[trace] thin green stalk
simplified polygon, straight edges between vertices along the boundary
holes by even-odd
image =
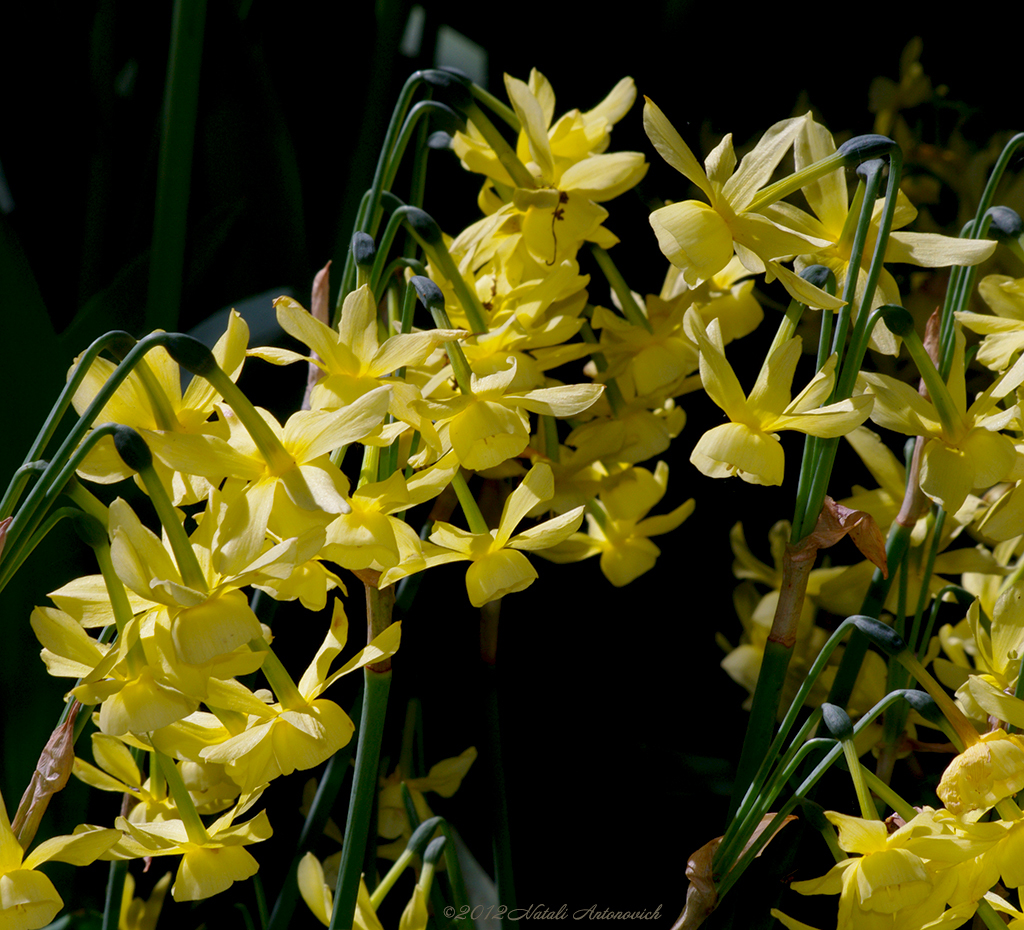
[[[348,930],[352,927],[361,874],[364,866],[364,858],[373,800],[378,789],[378,771],[386,710],[392,674],[390,670],[381,673],[366,666],[364,670],[364,699],[360,721],[353,782],[329,930]]]
[[[837,647],[852,627],[856,633],[854,618],[845,618],[822,647],[808,671],[779,726],[774,739],[762,757],[759,768],[737,808],[735,818],[730,821],[723,840],[723,846],[735,833],[739,822],[756,798],[762,794],[762,788],[773,766],[785,767],[788,756],[804,741],[818,720],[814,711],[791,742],[789,749],[783,754],[782,747],[803,707],[807,697]]]
[[[8,531],[4,554],[6,563],[8,554],[15,550],[20,536],[33,530],[41,518],[39,511],[47,509],[73,474],[84,455],[82,447],[83,441],[99,413],[105,406],[140,359],[155,346],[166,345],[180,336],[170,333],[153,333],[136,343],[128,352],[72,428],[50,460],[49,465],[26,497]],[[72,458],[75,463],[74,467],[67,467]]]
[[[468,487],[466,480],[461,471],[457,471],[452,479],[452,485],[455,490],[465,517],[471,532],[478,535],[487,535],[490,531],[488,525],[476,501]]]
[[[59,470],[56,466],[58,459],[48,465],[43,474],[31,490],[9,527],[0,563],[0,591],[2,591],[39,541],[37,531],[45,516],[56,501],[82,461],[99,440],[114,433],[116,428],[114,424],[106,424],[92,431]]]
[[[380,202],[385,187],[384,180],[395,144],[416,90],[427,78],[425,71],[415,71],[406,81],[399,94],[381,146],[371,186],[361,200],[353,231],[362,231],[375,238],[382,213]],[[353,288],[355,273],[355,264],[352,252],[348,248],[335,310],[331,325],[336,325],[341,312],[344,298]]]
[[[831,765],[843,752],[842,745],[832,740],[811,740],[803,746],[810,747],[830,742],[833,747],[804,780],[790,798],[781,806],[769,825],[726,872],[717,887],[720,900],[734,884],[780,826],[785,817],[791,813]],[[854,728],[854,737],[875,720],[885,709],[896,701],[904,699],[903,692],[893,692],[882,699],[865,715],[859,719]],[[750,817],[752,824],[757,824],[768,813],[767,808],[757,807]],[[794,760],[787,773],[787,779],[795,772],[805,753]]]
[[[605,394],[613,413],[616,417],[620,416],[626,404],[616,380],[608,377],[605,381]],[[599,341],[590,324],[589,320],[584,320],[580,330],[580,335],[585,342],[595,345],[599,345]],[[599,351],[592,351],[591,357],[598,371],[602,373],[608,369],[607,361],[603,353]]]
[[[517,907],[513,870],[507,792],[499,716],[499,701],[496,665],[484,663],[483,671],[487,725],[487,743],[492,792],[491,810],[493,819],[493,833],[492,838],[498,901],[509,909],[501,918],[501,927],[506,928],[517,926],[518,922],[509,916]]]
[[[832,342],[832,352],[842,356],[853,314],[858,309],[862,311],[865,307],[855,308],[856,285],[861,267],[863,253],[871,223],[875,201],[880,187],[882,166],[880,162],[872,162],[865,166],[866,173],[863,188],[858,184],[857,194],[862,197],[850,249],[850,257],[847,263],[842,297],[846,304],[838,311],[839,315]],[[865,294],[864,302],[870,307],[871,295]],[[858,202],[855,196],[854,205]]]
[[[109,866],[101,930],[118,930],[126,875],[128,871],[128,860],[112,860]]]
[[[889,178],[875,245],[865,284],[863,301],[858,313],[851,336],[851,345],[857,346],[857,353],[849,352],[843,358],[841,351],[846,336],[842,315],[833,340],[833,349],[840,352],[839,372],[830,402],[846,399],[852,395],[867,344],[867,335],[879,316],[868,312],[883,267],[886,248],[898,196],[902,159],[899,147],[894,147],[889,158]],[[837,450],[839,438],[823,440],[806,499],[797,501],[797,510],[793,523],[793,539],[802,539],[811,532],[822,507]],[[874,202],[866,197],[862,216],[867,212],[867,224],[858,223],[851,263],[848,267],[843,297],[849,302],[853,299],[859,263],[858,242],[866,233],[870,218],[869,206]],[[874,183],[872,179],[881,169],[871,166],[866,186],[869,196]]]
[[[299,862],[306,852],[310,851],[323,832],[349,767],[355,743],[351,742],[330,758],[318,782],[317,789],[303,825],[288,874],[281,887],[265,930],[285,930],[289,927],[298,897],[297,875]],[[352,710],[351,717],[357,719],[361,717],[362,689]]]
[[[642,327],[649,333],[653,333],[653,327],[644,311],[637,302],[624,278],[607,251],[591,243],[590,249],[593,256],[612,290],[618,299],[620,306],[625,317],[632,325]]]
[[[516,186],[526,190],[536,189],[537,183],[533,176],[517,157],[515,150],[493,124],[477,103],[473,101],[466,108],[466,116],[479,130]]]
[[[65,412],[71,404],[74,396],[95,360],[101,352],[109,348],[134,344],[135,340],[128,334],[122,331],[111,331],[98,338],[82,353],[74,370],[58,397],[26,455],[22,466],[15,474],[0,503],[0,520],[12,513],[22,489],[31,472],[28,467],[41,457],[47,445],[55,433]]]
[[[862,777],[872,792],[882,800],[906,822],[912,820],[918,813],[916,809],[905,800],[885,782],[863,765],[858,763]]]
[[[176,330],[182,289],[187,223],[187,211],[198,106],[199,80],[206,12],[206,0],[176,0],[174,7],[163,116],[148,290],[145,315],[145,330]]]

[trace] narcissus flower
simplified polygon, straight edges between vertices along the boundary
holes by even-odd
[[[534,551],[549,548],[569,537],[582,523],[584,507],[580,506],[513,536],[514,530],[522,519],[540,503],[554,496],[554,482],[550,467],[545,463],[538,463],[527,474],[521,483],[506,500],[498,528],[486,534],[476,534],[440,521],[435,522],[429,541],[423,544],[424,566],[397,566],[382,574],[379,584],[382,588],[420,569],[457,561],[472,562],[466,574],[466,588],[474,608],[525,589],[539,576],[521,550]]]
[[[390,657],[398,650],[402,624],[393,623],[335,672],[330,672],[330,666],[347,641],[348,621],[340,600],[336,600],[330,627],[320,648],[297,684],[296,694],[278,696],[281,701],[271,704],[236,681],[210,681],[210,699],[217,707],[246,715],[248,721],[244,730],[215,745],[202,749],[199,754],[204,761],[223,764],[228,775],[246,790],[252,790],[281,775],[314,767],[348,743],[354,731],[354,724],[340,705],[319,696],[338,678],[364,666]]]
[[[1005,370],[1024,345],[1024,278],[1015,279],[1006,275],[988,275],[978,284],[978,292],[992,310],[994,314],[983,314],[965,311],[957,312],[956,317],[966,328],[985,336],[977,353],[978,361],[990,368],[999,371]]]
[[[523,452],[530,439],[529,420],[524,410],[559,417],[576,415],[593,405],[604,390],[604,386],[592,384],[562,385],[519,392],[509,390],[516,376],[517,361],[509,356],[506,368],[480,377],[474,374],[470,392],[445,400],[424,399],[415,405],[437,421],[441,437],[455,453],[462,467],[475,471],[492,468]]]
[[[801,339],[797,337],[786,341],[775,350],[763,366],[751,394],[745,397],[736,374],[726,360],[718,320],[712,320],[705,333],[698,322],[689,329],[700,348],[700,369],[702,381],[709,396],[727,415],[730,422],[713,428],[704,434],[694,447],[690,461],[704,474],[714,478],[735,475],[752,484],[781,485],[784,473],[784,452],[776,434],[783,430],[793,430],[821,437],[841,436],[863,423],[871,410],[872,398],[863,394],[825,406],[819,406],[831,393],[835,375],[836,356],[832,356],[808,385],[794,400],[789,397],[797,363],[801,355]]]
[[[736,253],[748,272],[778,274],[778,265],[771,265],[773,260],[816,250],[828,242],[788,228],[749,208],[803,128],[810,115],[780,121],[769,128],[752,151],[744,157],[738,168],[730,134],[726,135],[701,166],[679,134],[657,106],[648,98],[644,112],[645,131],[661,156],[707,195],[709,203],[693,200],[672,203],[653,212],[649,218],[663,254],[680,269],[687,284],[694,288],[723,270]],[[843,304],[794,275],[782,272],[781,279],[787,289],[799,289],[792,295],[809,305],[834,309]]]
[[[265,810],[240,825],[232,823],[256,798],[249,795],[205,829],[205,836],[191,835],[184,821],[174,820],[135,824],[120,816],[114,823],[126,834],[106,858],[127,858],[178,855],[182,857],[171,892],[174,901],[191,901],[205,899],[226,890],[235,882],[249,878],[259,870],[258,861],[243,847],[267,840],[273,832]]]
[[[1012,796],[1024,787],[1024,739],[1017,735],[1008,735],[1002,728],[980,735],[978,742],[965,748],[949,765],[943,775],[936,792],[948,810],[969,821],[977,819],[1003,799]]]
[[[63,901],[50,879],[36,867],[51,860],[82,866],[92,863],[121,838],[120,830],[81,825],[70,835],[54,837],[41,843],[27,855],[12,830],[2,797],[0,797],[0,927],[13,930],[35,930],[50,923],[63,906]]]
[[[521,241],[536,260],[552,266],[574,255],[585,240],[607,248],[619,240],[601,225],[609,214],[598,204],[620,195],[642,179],[648,167],[642,152],[606,153],[611,127],[631,106],[636,94],[631,78],[623,79],[603,102],[586,114],[574,109],[554,122],[555,95],[551,85],[541,73],[533,69],[528,83],[505,75],[506,90],[521,127],[515,153],[525,167],[527,176],[513,179],[470,121],[469,134],[457,133],[452,146],[468,168],[489,175],[512,200],[507,204],[486,185],[479,202],[486,213],[512,217],[521,233]]]
[[[648,516],[648,512],[661,500],[667,488],[668,468],[665,462],[659,462],[654,472],[638,467],[630,467],[620,474],[608,479],[608,487],[592,505],[587,517],[588,534],[577,533],[559,545],[538,554],[553,562],[572,562],[599,554],[601,571],[614,586],[622,587],[653,568],[660,551],[649,537],[672,531],[684,522],[693,511],[695,503],[692,498],[667,514]]]
[[[815,216],[782,200],[764,208],[764,215],[810,240],[829,242],[827,247],[799,255],[795,264],[799,271],[812,264],[821,264],[833,271],[836,277],[838,292],[842,293],[849,270],[856,215],[851,212],[860,210],[860,202],[850,203],[845,171],[835,171],[801,188]],[[931,233],[892,231],[888,240],[883,261],[889,263],[902,263],[931,268],[953,265],[976,265],[990,256],[997,245],[993,240],[964,238]],[[798,171],[837,152],[833,139],[827,128],[809,119],[793,143],[794,161]],[[861,261],[853,306],[860,308],[865,299],[864,288],[868,269],[873,255],[883,208],[883,200],[875,202]],[[883,268],[879,276],[877,288],[866,310],[885,304],[901,304],[899,290],[893,275]],[[903,193],[899,192],[892,223],[892,230],[899,230],[916,219],[917,211]],[[893,336],[880,325],[875,328],[874,344],[887,354],[896,354],[899,348]]]
[[[999,430],[1017,427],[1021,411],[1016,403],[1004,408],[999,402],[1024,382],[1024,359],[1019,360],[967,406],[963,333],[958,331],[952,366],[946,384],[946,396],[927,399],[910,385],[880,373],[862,372],[857,382],[876,398],[870,417],[879,425],[910,436],[922,436],[927,440],[922,453],[920,475],[921,490],[950,514],[959,511],[973,488],[986,488],[1006,478],[1016,462],[1017,456],[1013,441]]]
[[[841,861],[821,878],[791,883],[791,887],[802,894],[840,894],[837,930],[922,930],[929,927],[953,928],[965,922],[976,909],[976,902],[962,903],[946,912],[946,907],[957,886],[956,869],[935,867],[913,849],[917,818],[890,835],[884,822],[867,820],[829,811],[825,815],[839,830],[838,844],[841,848],[859,855]],[[787,927],[796,930],[807,926],[774,910],[773,914]]]

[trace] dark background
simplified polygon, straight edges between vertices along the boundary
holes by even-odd
[[[409,5],[279,3],[208,0],[179,296],[158,325],[185,331],[230,305],[256,315],[285,291],[307,303],[312,276],[330,258],[340,270],[356,200],[367,185],[398,88],[414,68],[449,63],[450,28],[485,51],[484,75],[491,90],[503,98],[502,71],[525,79],[534,66],[550,77],[560,112],[593,107],[624,74],[659,104],[700,157],[730,130],[739,148],[777,120],[811,108],[837,135],[872,131],[867,89],[876,74],[897,79],[900,52],[912,35],[924,35],[923,65],[935,84],[949,87],[943,102],[919,111],[921,136],[938,144],[955,129],[980,146],[995,132],[1019,128],[1019,109],[1008,91],[1018,66],[997,50],[973,44],[962,30],[938,30],[912,18],[880,21],[860,6],[844,22],[782,23],[779,9],[764,10],[764,20],[732,9],[687,3],[638,4],[603,15],[574,6],[427,4],[419,50],[400,51]],[[657,569],[622,590],[612,589],[593,561],[569,567],[539,563],[541,581],[503,605],[499,681],[519,904],[660,911],[667,927],[684,904],[686,856],[722,830],[730,772],[742,735],[744,693],[718,669],[717,630],[737,641],[727,531],[741,518],[752,546],[767,561],[767,528],[790,514],[792,489],[770,490],[704,479],[688,464],[688,452],[714,408],[698,395],[684,401],[692,421],[667,457],[673,473],[663,511],[695,496],[696,512],[662,547]],[[142,336],[172,5],[91,1],[33,7],[2,64],[5,92],[0,145],[4,186],[0,210],[0,302],[7,342],[3,375],[8,398],[0,473],[16,469],[76,354],[101,332],[118,327]],[[474,658],[475,617],[457,606],[463,583],[457,568],[425,585],[395,664],[396,725],[409,695],[423,698],[428,764],[482,742],[480,683],[464,669]],[[57,713],[62,684],[47,680],[26,618],[47,592],[91,568],[75,538],[59,533],[40,548],[4,596],[3,700],[5,728],[1,784],[11,814]],[[614,254],[635,291],[658,292],[665,267],[645,218],[658,199],[684,197],[683,180],[659,161],[643,135],[639,102],[613,133],[613,148],[647,151],[652,167],[641,188],[611,204],[610,228],[624,237]],[[476,218],[477,181],[444,152],[432,155],[426,207],[450,233]],[[479,763],[451,803],[440,802],[487,868],[485,771]],[[74,784],[56,801],[42,832],[63,832],[82,820],[83,804],[97,823],[113,818],[114,799],[91,800]],[[302,387],[286,373],[264,397],[266,367],[252,361],[242,383],[262,404],[295,407]],[[352,581],[349,612],[359,613],[358,584]],[[274,829],[288,837],[287,813],[278,813]],[[595,276],[591,300],[608,302]],[[89,869],[94,894],[106,872]],[[69,903],[91,894],[80,882]]]

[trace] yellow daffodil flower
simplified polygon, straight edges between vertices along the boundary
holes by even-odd
[[[431,466],[413,474],[408,479],[398,471],[383,481],[363,484],[350,495],[351,512],[339,516],[327,527],[325,544],[321,551],[322,556],[349,570],[369,569],[384,571],[399,564],[411,564],[422,559],[420,540],[416,532],[403,520],[393,515],[434,498],[448,486],[459,465],[454,453],[449,452]]]
[[[779,275],[784,285],[805,304],[833,309],[843,304],[791,274],[780,273],[773,260],[807,252],[826,245],[828,241],[786,228],[761,213],[749,210],[758,192],[769,180],[771,175],[802,130],[811,114],[774,123],[738,166],[729,133],[701,165],[661,110],[648,97],[644,112],[644,126],[650,140],[666,162],[685,176],[707,196],[709,203],[692,200],[673,203],[654,211],[649,218],[663,254],[679,268],[688,286],[695,287],[722,271],[736,254],[749,273]]]
[[[180,369],[163,347],[157,346],[148,352],[139,366],[130,373],[97,416],[96,423],[113,422],[133,427],[148,440],[153,431],[165,431],[180,434],[225,434],[220,424],[208,422],[220,397],[205,378],[193,377],[183,393]],[[213,348],[214,359],[232,380],[238,379],[245,358],[249,332],[247,325],[237,312],[231,311],[227,330]],[[85,459],[78,473],[92,481],[110,484],[133,475],[115,450],[112,438],[108,436],[101,439]],[[206,479],[180,472],[170,473],[166,466],[156,462],[158,470],[171,490],[176,504],[193,503],[207,496],[210,485]],[[72,399],[78,413],[82,413],[117,367],[110,361],[96,358]],[[140,373],[143,364],[151,376],[146,380]]]
[[[310,768],[325,760],[350,740],[355,726],[340,705],[319,697],[338,678],[362,667],[395,655],[400,641],[401,623],[394,623],[337,670],[330,673],[330,666],[344,647],[348,632],[348,620],[340,600],[336,599],[330,627],[320,648],[297,684],[297,693],[272,704],[260,694],[254,694],[237,681],[214,681],[210,683],[209,701],[220,708],[246,715],[247,723],[243,731],[200,750],[199,755],[204,761],[223,764],[227,774],[248,792],[281,775]]]
[[[951,762],[944,773],[935,792],[948,810],[968,822],[975,821],[1004,798],[1011,797],[1024,787],[1024,739],[1018,735],[1008,735],[1005,730],[998,729],[980,735],[977,743],[968,747]]]
[[[330,869],[335,874],[325,874],[325,868],[312,852],[304,854],[299,864],[297,879],[301,896],[316,918],[325,926],[329,926],[331,920],[337,868]],[[364,879],[361,875],[353,921],[353,930],[383,930],[383,926],[377,917]]]
[[[957,886],[956,869],[937,868],[914,850],[916,819],[890,834],[882,821],[872,821],[829,811],[825,815],[839,830],[838,844],[845,851],[860,854],[837,863],[826,875],[817,879],[793,882],[791,888],[802,894],[840,894],[837,930],[923,930],[930,927],[955,927],[968,920],[976,907],[976,902],[960,904],[946,912],[946,907]],[[791,930],[807,926],[773,909],[772,914]]]
[[[862,372],[857,382],[876,398],[870,417],[879,425],[910,436],[921,436],[927,439],[922,453],[920,480],[923,492],[950,513],[958,511],[973,488],[986,488],[1006,478],[1016,461],[1017,454],[1012,440],[998,431],[1018,427],[1020,411],[1016,404],[1004,409],[998,403],[1024,381],[1024,360],[1020,360],[967,406],[963,334],[958,330],[953,362],[947,382],[948,400],[941,406],[923,396],[912,386],[880,373]]]
[[[259,863],[244,847],[269,839],[273,832],[265,810],[244,823],[234,824],[235,818],[245,811],[256,798],[248,795],[205,829],[206,836],[192,835],[183,820],[171,820],[136,824],[123,817],[118,817],[114,824],[126,834],[105,858],[128,858],[182,855],[171,892],[177,902],[201,900],[220,893],[236,882],[249,878],[259,870]]]
[[[636,97],[632,79],[623,79],[603,102],[586,114],[574,109],[554,122],[554,92],[546,78],[534,68],[527,82],[505,75],[506,90],[521,127],[516,153],[535,183],[532,189],[512,178],[470,122],[469,134],[457,133],[452,146],[467,168],[486,174],[511,194],[510,204],[486,187],[480,198],[485,213],[516,218],[522,242],[536,260],[551,266],[575,255],[583,241],[593,241],[605,249],[619,240],[601,225],[608,215],[598,204],[620,195],[640,181],[649,168],[641,152],[606,153],[611,126],[626,113]]]
[[[696,502],[690,499],[667,514],[648,516],[648,512],[662,499],[667,488],[668,468],[665,462],[659,462],[654,472],[638,467],[630,467],[606,481],[607,487],[587,515],[588,534],[576,533],[560,544],[538,554],[553,562],[573,562],[599,554],[601,571],[615,587],[624,586],[653,568],[660,551],[649,537],[672,531],[684,522],[693,511]]]
[[[73,834],[54,837],[39,844],[27,855],[12,830],[2,797],[0,797],[0,927],[16,930],[36,930],[50,923],[63,906],[64,902],[50,879],[36,868],[48,861],[59,861],[78,866],[88,865],[108,851],[121,837],[121,830],[82,825]]]
[[[719,322],[713,319],[705,334],[698,320],[689,330],[699,346],[701,379],[710,398],[726,413],[730,422],[713,428],[704,434],[694,448],[690,460],[704,474],[714,478],[735,475],[752,484],[781,485],[784,473],[784,452],[776,434],[783,430],[794,430],[821,437],[840,436],[863,423],[871,410],[872,398],[862,394],[823,407],[819,406],[832,391],[836,358],[832,356],[805,389],[794,400],[789,397],[796,366],[801,356],[801,339],[797,337],[786,341],[775,350],[762,368],[754,388],[748,396],[744,396],[737,377],[725,357]]]
[[[378,835],[394,842],[378,847],[378,855],[391,859],[395,858],[404,850],[413,831],[405,807],[402,788],[403,783],[409,792],[421,823],[434,816],[423,795],[427,792],[433,792],[445,798],[453,796],[477,758],[477,749],[471,747],[458,756],[443,760],[433,765],[425,776],[418,778],[405,778],[400,767],[382,780],[378,804]]]
[[[118,930],[155,930],[166,896],[171,884],[172,874],[168,871],[154,886],[149,899],[134,898],[135,880],[129,871],[125,876],[123,894],[118,926]]]
[[[514,535],[514,530],[523,518],[541,502],[551,499],[554,493],[554,482],[550,467],[543,462],[532,467],[520,484],[506,499],[498,528],[486,534],[475,534],[441,521],[434,522],[434,529],[423,548],[425,568],[456,561],[472,562],[466,574],[467,593],[473,606],[478,607],[528,587],[539,575],[522,552],[546,549],[568,538],[582,523],[584,507],[579,507]],[[422,568],[400,565],[386,571],[381,577],[379,585],[383,588]]]
[[[424,399],[417,404],[425,412],[438,421],[438,429],[446,448],[453,448],[462,467],[476,471],[492,468],[524,451],[530,439],[529,420],[524,411],[563,417],[576,415],[593,405],[605,389],[603,385],[585,384],[557,386],[518,392],[509,391],[517,370],[516,359],[509,357],[506,368],[484,376],[473,375],[471,391],[445,400]]]
[[[984,337],[977,353],[977,360],[995,371],[1002,371],[1009,367],[1013,359],[1024,347],[1024,278],[1014,279],[1008,275],[987,275],[978,285],[978,292],[992,310],[994,314],[983,314],[965,311],[957,312],[956,317],[964,326]]]
[[[852,217],[845,171],[834,171],[802,188],[814,216],[782,200],[763,209],[766,216],[813,241],[826,242],[828,246],[799,254],[796,263],[798,271],[811,264],[823,264],[835,273],[838,291],[842,293],[848,272],[856,217]],[[903,193],[899,192],[884,258],[885,263],[903,263],[932,268],[953,265],[975,265],[992,255],[996,245],[994,241],[963,238],[937,234],[898,231],[916,218],[918,212]],[[795,166],[798,171],[837,152],[832,136],[826,128],[813,120],[807,120],[793,145]],[[872,218],[861,259],[854,304],[858,309],[864,302],[864,285],[874,250],[884,202],[880,198],[873,206]],[[896,280],[883,267],[875,293],[865,311],[884,304],[901,304]],[[894,337],[881,325],[876,325],[872,343],[881,351],[895,355],[899,348]]]

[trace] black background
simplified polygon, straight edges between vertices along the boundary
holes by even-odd
[[[487,50],[489,87],[502,97],[501,72],[525,79],[535,66],[552,80],[560,111],[593,106],[626,73],[659,104],[700,157],[724,132],[733,132],[738,147],[778,120],[811,107],[836,134],[872,131],[866,96],[872,76],[897,77],[900,51],[913,34],[925,36],[923,62],[934,83],[948,85],[948,105],[923,117],[923,133],[938,141],[954,127],[979,145],[995,132],[1020,128],[1015,62],[998,49],[973,43],[966,29],[934,26],[915,14],[884,20],[864,5],[813,23],[781,10],[671,3],[634,5],[603,12],[570,5],[428,5],[422,53],[414,59],[397,52],[403,5],[376,22],[372,5],[209,1],[207,16],[180,316],[166,326],[186,331],[217,310],[266,291],[290,291],[305,303],[313,275],[331,257],[340,268],[355,200],[363,189],[399,86],[414,68],[431,66],[434,31],[448,25]],[[688,464],[688,450],[716,412],[702,395],[684,399],[691,421],[669,454],[671,477],[664,512],[695,496],[696,512],[672,537],[656,540],[664,551],[656,569],[624,589],[611,588],[592,561],[567,567],[538,562],[541,581],[502,606],[499,683],[519,905],[662,911],[656,926],[668,926],[684,904],[686,856],[722,830],[730,768],[742,738],[744,693],[720,671],[716,631],[737,640],[727,531],[742,518],[752,545],[767,560],[766,529],[790,513],[790,481],[782,491],[704,479]],[[17,467],[74,354],[110,327],[140,333],[171,12],[170,3],[91,2],[36,6],[7,38],[0,159],[13,206],[0,218],[5,244],[0,300],[8,343],[3,473]],[[474,670],[476,616],[461,605],[462,574],[456,567],[425,584],[395,663],[396,725],[410,694],[423,699],[428,763],[482,743],[480,685]],[[26,617],[47,591],[92,568],[71,555],[78,543],[68,536],[43,546],[5,597],[3,794],[11,814],[58,707],[61,685],[45,679]],[[683,198],[683,181],[645,143],[638,104],[614,131],[613,148],[646,150],[653,166],[639,190],[613,203],[609,227],[624,238],[613,254],[636,291],[657,293],[665,267],[645,218],[657,198]],[[426,207],[452,233],[475,218],[477,183],[445,152],[432,156]],[[479,763],[451,803],[439,802],[487,867],[485,769]],[[44,829],[61,832],[80,822],[84,803],[95,823],[113,818],[115,799],[91,800],[74,784],[56,803]],[[266,367],[252,361],[242,383],[260,403],[286,411],[296,405],[301,385],[287,373],[264,398]],[[311,656],[323,627],[281,611],[288,633],[309,626],[296,651]],[[288,854],[283,840],[264,865],[269,889]],[[295,826],[279,811],[274,828],[286,839]],[[349,612],[359,616],[359,584],[352,580]],[[596,276],[591,300],[608,302]],[[56,337],[40,349],[39,326]],[[80,881],[69,903],[91,893]],[[105,872],[91,869],[94,894]],[[800,447],[786,442],[791,464]]]

